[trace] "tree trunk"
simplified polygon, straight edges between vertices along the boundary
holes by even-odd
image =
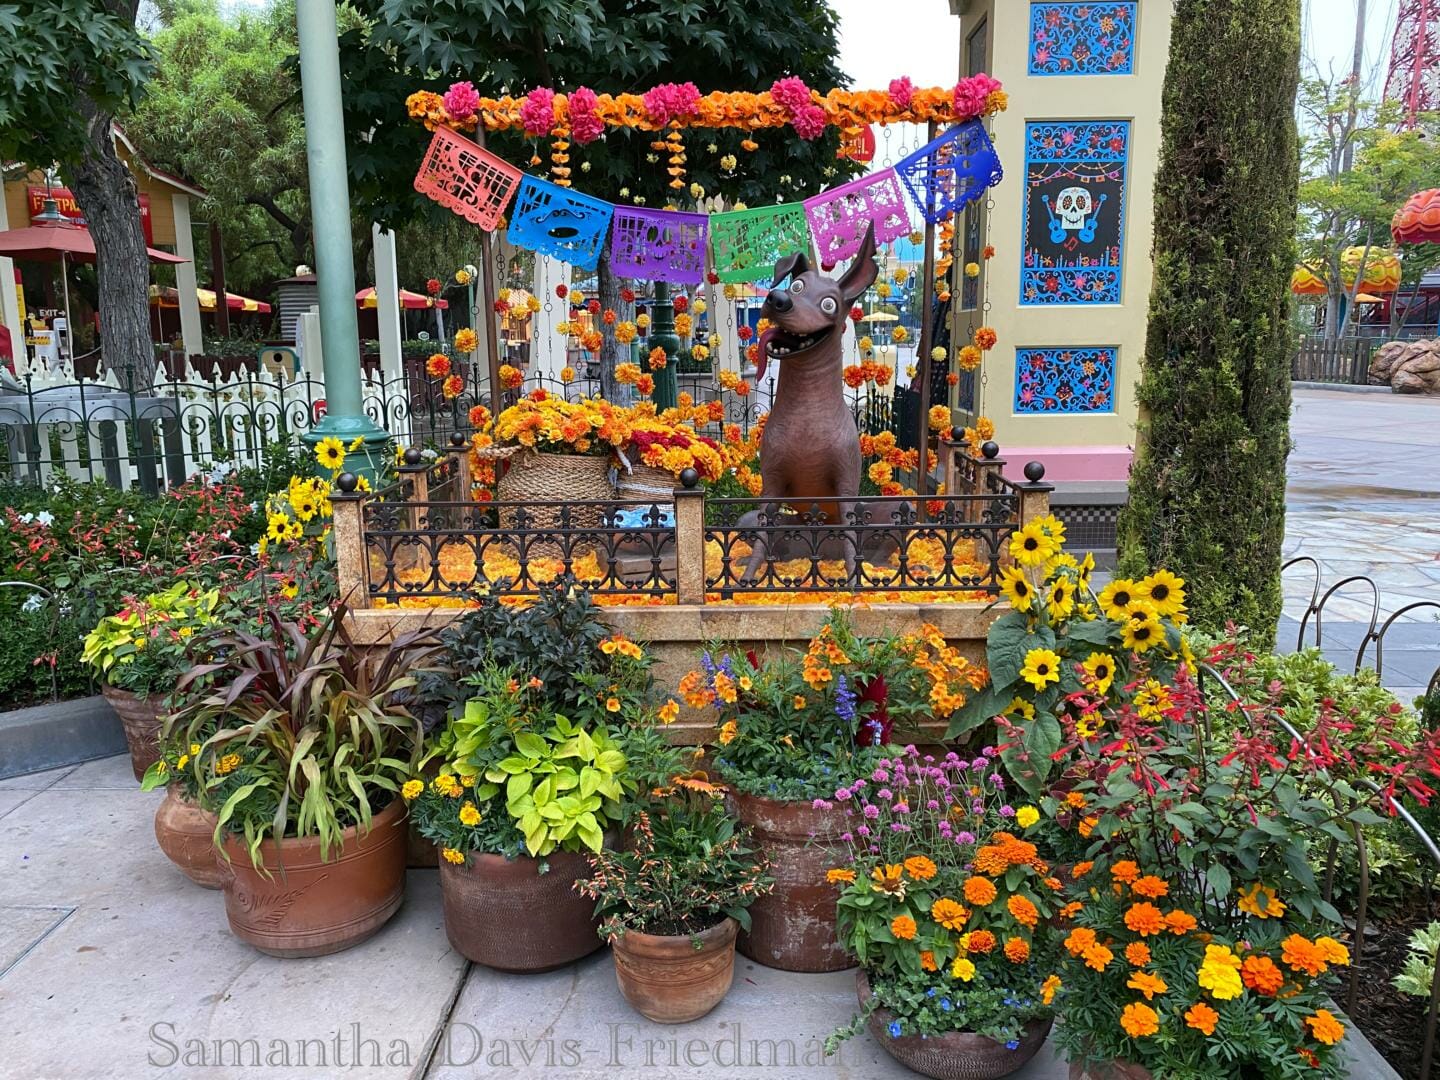
[[[1164,90],[1160,165],[1155,184],[1154,281],[1138,397],[1146,421],[1139,427],[1128,505],[1120,520],[1121,572],[1135,576],[1163,566],[1185,577],[1193,622],[1213,630],[1232,620],[1273,641],[1281,604],[1279,572],[1284,526],[1290,392],[1288,326],[1298,168],[1295,104],[1300,54],[1299,0],[1177,0]]]
[[[150,386],[155,369],[155,351],[151,340],[148,307],[149,266],[134,177],[116,153],[111,132],[112,116],[98,110],[88,98],[81,97],[78,103],[87,126],[87,143],[84,155],[69,171],[69,182],[79,206],[84,213],[96,248],[101,354],[106,369],[120,372],[131,368],[136,386]]]

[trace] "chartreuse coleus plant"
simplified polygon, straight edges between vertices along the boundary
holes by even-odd
[[[1079,561],[1063,551],[1064,525],[1051,514],[1026,524],[1012,536],[1009,551],[1014,563],[1001,573],[1001,589],[1013,608],[991,626],[987,639],[988,683],[954,713],[946,737],[954,739],[994,719],[999,730],[1000,753],[1008,773],[1032,796],[1038,795],[1055,764],[1054,756],[1063,743],[1063,716],[1072,709],[1072,695],[1098,696],[1115,703],[1154,693],[1167,682],[1180,662],[1194,663],[1181,628],[1185,622],[1185,582],[1166,570],[1158,570],[1141,580],[1116,579],[1097,592],[1092,587],[1093,555]],[[1142,657],[1146,678],[1138,683],[1131,676]],[[1098,738],[1100,731],[1081,732]]]
[[[599,852],[606,829],[620,820],[624,795],[635,788],[619,733],[604,723],[581,724],[549,708],[537,678],[526,679],[512,668],[489,666],[472,677],[477,693],[435,738],[426,760],[441,760],[438,776],[412,779],[402,789],[420,832],[440,846],[445,860],[462,865],[471,852],[542,858],[558,850]],[[635,719],[619,713],[619,722]]]

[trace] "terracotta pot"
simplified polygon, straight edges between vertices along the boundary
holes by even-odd
[[[1115,1060],[1088,1065],[1083,1060],[1069,1062],[1068,1080],[1154,1080],[1151,1072],[1141,1065],[1121,1060]]]
[[[855,964],[837,938],[836,923],[839,886],[826,883],[826,872],[841,862],[840,834],[849,830],[849,820],[841,808],[814,809],[810,802],[771,799],[732,792],[739,820],[751,828],[756,845],[768,856],[776,885],[772,893],[761,897],[750,908],[752,923],[750,931],[739,936],[738,951],[767,967],[799,972],[822,972],[844,970]]]
[[[547,971],[570,964],[598,950],[603,943],[598,935],[593,902],[572,889],[573,882],[591,873],[585,854],[555,851],[542,860],[523,856],[511,859],[491,854],[471,854],[462,866],[440,861],[440,877],[446,934],[455,951],[473,961],[501,971],[521,973]],[[540,863],[548,863],[548,872],[540,873]]]
[[[925,1037],[918,1035],[891,1036],[888,1029],[896,1014],[882,1006],[871,1013],[867,1021],[867,1030],[896,1060],[913,1071],[936,1080],[995,1080],[1012,1074],[1028,1063],[1045,1043],[1053,1023],[1050,1018],[1028,1021],[1016,1049],[981,1035],[965,1032],[955,1032]],[[865,1006],[872,995],[864,970],[857,974],[857,990],[861,1007]]]
[[[232,876],[225,886],[226,909],[232,932],[261,951],[280,957],[318,956],[341,951],[368,939],[392,917],[403,901],[406,866],[407,808],[399,798],[372,817],[372,828],[363,834],[355,826],[343,831],[340,846],[331,848],[329,861],[322,861],[318,837],[266,840],[259,848],[263,866],[274,877],[268,878],[254,868],[243,838],[228,833],[223,841]]]
[[[216,852],[213,837],[217,822],[216,816],[186,798],[179,788],[173,784],[167,787],[166,797],[157,809],[154,821],[154,829],[159,846],[166,856],[191,880],[204,888],[219,889],[230,876],[229,866]]]
[[[141,780],[149,766],[159,759],[160,751],[158,741],[162,718],[162,698],[158,695],[143,696],[102,683],[101,692],[120,718],[131,759],[135,780]]]
[[[628,931],[611,939],[618,985],[626,1000],[644,1017],[662,1023],[682,1023],[698,1019],[713,1010],[725,996],[732,984],[738,922],[728,916],[722,923],[694,935],[664,936]]]
[[[412,821],[407,830],[407,867],[414,868],[435,869],[439,862],[439,847],[419,833]]]

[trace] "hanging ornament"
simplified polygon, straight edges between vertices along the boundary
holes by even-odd
[[[556,138],[551,145],[551,174],[557,186],[566,187],[571,187],[571,169],[569,165],[570,158],[568,151],[570,144],[565,138]]]

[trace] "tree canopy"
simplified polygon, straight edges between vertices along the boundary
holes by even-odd
[[[522,4],[490,0],[355,0],[353,5],[368,23],[341,36],[348,132],[351,138],[352,197],[378,220],[397,223],[423,211],[411,187],[428,135],[406,115],[405,96],[420,88],[443,92],[455,80],[470,79],[482,94],[522,94],[542,85],[566,93],[584,85],[598,93],[646,90],[664,82],[694,82],[700,90],[767,90],[775,79],[794,74],[821,91],[849,83],[838,66],[838,18],[829,4],[814,0],[777,4],[761,0],[529,0]],[[808,143],[789,130],[754,133],[757,150],[742,150],[743,132],[685,131],[687,183],[699,183],[706,193],[757,204],[803,197],[852,174],[857,166],[837,158],[834,132]],[[612,131],[594,143],[570,149],[576,189],[616,202],[690,203],[667,187],[666,156],[651,150],[652,132]],[[548,156],[549,146],[498,134],[488,144],[519,165]]]

